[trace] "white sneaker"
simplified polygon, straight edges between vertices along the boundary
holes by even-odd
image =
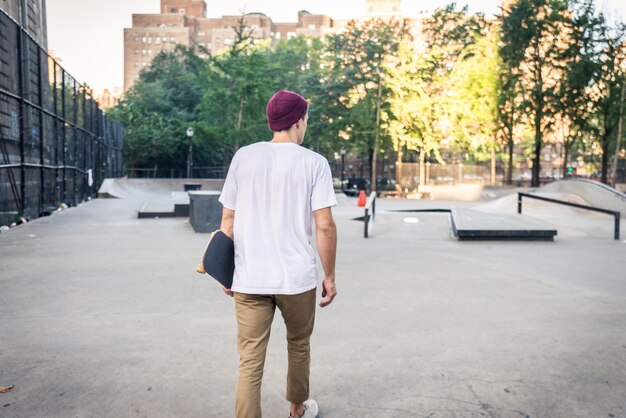
[[[301,418],[319,418],[319,407],[316,401],[311,399],[304,402],[304,413]],[[296,418],[291,416],[288,418]]]

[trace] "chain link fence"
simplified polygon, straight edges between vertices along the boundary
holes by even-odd
[[[96,194],[99,186],[106,177],[119,177],[123,175],[122,157],[123,129],[121,125],[108,119],[104,114],[85,86],[81,85],[68,73],[16,22],[0,9],[0,225],[8,224],[22,217],[33,218],[53,212],[62,203],[72,206],[89,199]]]

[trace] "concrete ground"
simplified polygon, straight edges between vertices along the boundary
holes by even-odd
[[[585,218],[580,232],[574,217],[551,217],[560,231],[555,242],[459,242],[451,237],[447,214],[393,213],[394,209],[451,206],[449,202],[379,200],[373,238],[363,239],[363,223],[352,219],[364,215],[353,199],[342,198],[335,212],[339,235],[337,270],[338,297],[330,307],[318,310],[312,350],[311,395],[319,401],[324,417],[626,417],[626,242],[612,240],[610,218]],[[0,234],[0,386],[15,385],[12,391],[0,395],[0,417],[232,417],[237,363],[233,303],[213,280],[194,271],[208,236],[195,233],[185,219],[136,219],[143,200],[123,199],[98,199]],[[287,417],[288,408],[284,399],[286,360],[284,327],[278,313],[269,347],[263,389],[263,410],[266,417]],[[534,216],[549,213],[533,208]]]

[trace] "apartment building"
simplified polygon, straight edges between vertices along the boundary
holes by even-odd
[[[205,50],[214,54],[233,44],[236,35],[233,28],[242,16],[223,16],[219,18],[206,18],[206,2],[202,0],[161,0],[161,14],[133,14],[132,19],[132,27],[124,29],[124,91],[128,90],[138,78],[142,68],[147,67],[158,52],[173,50],[178,44],[195,48],[202,58]],[[286,23],[273,22],[271,18],[262,13],[247,13],[244,17],[244,24],[252,30],[252,37],[261,40],[268,40],[275,44],[281,40],[302,34],[315,37],[323,36],[336,30],[333,19],[325,15],[315,15],[303,10],[298,12],[297,21]]]
[[[4,11],[9,16],[23,27],[26,31],[39,45],[42,49],[47,50],[47,34],[46,5],[45,0],[0,0],[0,10]]]
[[[141,70],[149,65],[154,57],[161,51],[172,51],[178,44],[195,48],[199,56],[204,57],[204,51],[216,54],[233,44],[236,35],[234,29],[241,16],[224,16],[217,18],[206,18],[207,6],[205,0],[161,0],[160,14],[133,14],[132,19],[132,27],[124,29],[124,91],[128,90],[139,77]],[[254,12],[245,14],[243,23],[252,30],[252,37],[260,41],[265,40],[274,45],[282,39],[288,39],[295,36],[302,35],[313,37],[323,37],[345,28],[348,20],[338,20],[322,14],[314,14],[302,9],[297,14],[297,20],[293,22],[275,22],[263,13]],[[389,18],[403,15],[401,0],[364,0],[366,13],[363,17],[355,17],[355,19],[368,19],[376,17]],[[411,20],[416,46],[420,44],[422,19],[428,15],[422,10]]]

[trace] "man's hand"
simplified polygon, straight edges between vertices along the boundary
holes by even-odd
[[[324,298],[320,303],[320,307],[325,307],[331,304],[337,294],[335,283],[335,279],[334,275],[332,276],[326,276],[322,283],[323,290],[322,291],[322,297]]]
[[[223,292],[228,296],[233,297],[234,295],[234,294],[231,290],[224,287],[223,288]]]

